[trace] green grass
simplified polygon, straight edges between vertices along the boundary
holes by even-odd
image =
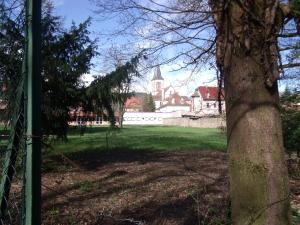
[[[51,143],[53,149],[47,154],[54,155],[60,153],[71,153],[89,151],[100,151],[112,149],[141,150],[154,150],[161,151],[184,150],[213,150],[226,151],[226,140],[225,135],[221,133],[218,129],[189,128],[161,126],[125,126],[124,128],[111,131],[111,129],[107,127],[87,127],[84,136],[80,136],[80,128],[72,128],[69,133],[68,142],[62,142],[56,141]]]

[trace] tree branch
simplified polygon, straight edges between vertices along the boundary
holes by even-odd
[[[298,37],[300,36],[300,34],[298,33],[286,33],[282,34],[279,34],[278,37],[283,38]]]
[[[287,68],[291,68],[300,67],[300,63],[291,63],[283,65],[282,64],[282,68],[286,69]]]

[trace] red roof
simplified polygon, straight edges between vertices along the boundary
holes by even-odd
[[[219,89],[220,88],[216,87],[200,86],[197,88],[200,94],[204,100],[218,100],[218,97]],[[224,91],[222,88],[221,100],[224,100]]]
[[[176,92],[164,100],[168,101],[168,103],[166,104],[173,105],[189,105],[189,99],[185,96],[181,96]]]
[[[138,97],[134,96],[126,100],[125,104],[125,108],[127,109],[132,108],[141,108],[142,106],[142,99]]]

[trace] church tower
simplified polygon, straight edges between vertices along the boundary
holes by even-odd
[[[151,81],[152,83],[152,95],[155,96],[161,95],[162,99],[164,94],[164,92],[163,94],[164,86],[164,80],[161,74],[160,67],[158,66],[155,68],[154,75]]]

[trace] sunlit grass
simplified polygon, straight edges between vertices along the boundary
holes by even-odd
[[[63,142],[57,141],[51,143],[52,149],[48,154],[67,153],[72,153],[86,151],[100,151],[112,149],[141,150],[154,150],[161,151],[184,150],[213,150],[226,151],[226,140],[225,135],[221,133],[219,129],[203,128],[189,128],[165,126],[126,126],[122,129],[112,130],[107,127],[87,127],[85,133],[82,137],[80,134],[80,128],[72,128],[68,137],[68,142]]]

